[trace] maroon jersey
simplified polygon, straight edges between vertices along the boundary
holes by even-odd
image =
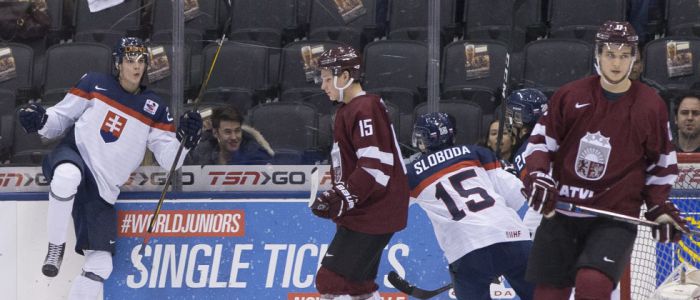
[[[355,231],[371,234],[381,234],[399,231],[406,226],[409,196],[408,182],[405,168],[393,128],[382,100],[376,95],[362,93],[354,98],[347,104],[342,104],[336,112],[333,131],[334,141],[331,153],[332,163],[332,177],[335,182],[342,181],[346,183],[350,192],[358,196],[358,201],[353,209],[335,222]]]
[[[549,103],[549,108],[533,129],[526,152],[527,168],[529,172],[538,171],[549,172],[551,163],[553,176],[558,182],[559,200],[638,217],[642,200],[650,207],[661,204],[668,199],[669,193],[678,173],[676,153],[671,142],[666,105],[653,89],[637,81],[633,81],[629,90],[616,100],[605,99],[599,76],[591,76],[565,85],[555,93]]]

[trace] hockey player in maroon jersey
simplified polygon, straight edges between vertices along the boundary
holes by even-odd
[[[374,282],[383,250],[394,233],[406,227],[409,195],[406,171],[393,128],[385,106],[379,96],[365,93],[359,81],[361,59],[354,49],[348,46],[341,46],[326,51],[320,56],[318,64],[322,83],[321,87],[331,100],[340,102],[334,118],[333,135],[334,139],[331,154],[333,187],[315,199],[311,207],[314,214],[322,218],[330,219],[337,224],[335,235],[322,261],[321,266],[316,275],[316,287],[323,299],[368,299],[379,300],[378,285]]]
[[[537,231],[528,265],[527,278],[536,283],[535,300],[569,299],[572,287],[576,288],[575,299],[608,299],[629,261],[637,232],[636,225],[565,211],[555,211],[556,201],[569,202],[635,217],[639,217],[641,204],[646,204],[648,210],[644,216],[663,225],[651,232],[659,242],[676,242],[688,228],[677,209],[667,198],[678,173],[676,156],[669,132],[667,109],[659,96],[648,86],[628,78],[637,54],[638,37],[628,22],[607,21],[601,26],[596,35],[595,51],[597,75],[588,77],[566,84],[555,93],[549,103],[549,109],[540,119],[533,129],[525,155],[527,172],[524,191],[531,207],[545,215]]]

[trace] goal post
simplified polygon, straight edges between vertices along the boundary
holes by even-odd
[[[621,300],[648,300],[662,283],[677,280],[681,263],[687,264],[689,268],[700,268],[700,239],[686,236],[677,244],[659,244],[653,240],[650,229],[639,225],[631,261],[628,270],[621,280]],[[671,194],[671,199],[678,207],[682,214],[688,221],[690,226],[700,227],[700,153],[678,153],[679,175]]]

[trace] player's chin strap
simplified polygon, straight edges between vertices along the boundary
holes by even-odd
[[[596,49],[595,57],[595,61],[594,66],[596,70],[598,75],[604,80],[606,84],[614,86],[624,81],[624,79],[621,80],[621,81],[616,84],[610,82],[606,77],[601,70],[599,60],[599,55],[597,50]],[[633,69],[635,61],[636,61],[636,55],[633,55],[631,61],[628,71],[625,77],[625,79],[629,77]]]
[[[336,88],[339,92],[339,97],[338,102],[344,102],[344,90],[348,88],[354,81],[354,80],[351,76],[345,86],[341,87],[338,86],[338,77],[340,76],[334,76],[333,78],[333,82],[334,88]]]

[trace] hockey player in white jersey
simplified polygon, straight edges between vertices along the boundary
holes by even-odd
[[[66,234],[69,218],[72,214],[76,236],[76,252],[85,256],[82,272],[74,279],[68,299],[96,299],[112,270],[112,262],[117,234],[116,212],[114,204],[120,191],[120,187],[140,164],[147,148],[151,150],[162,167],[170,169],[181,141],[185,150],[177,163],[180,167],[188,151],[198,144],[202,125],[201,116],[195,112],[186,112],[180,119],[180,123],[176,131],[169,113],[168,106],[153,92],[141,84],[148,62],[148,54],[142,41],[138,38],[124,37],[114,46],[113,57],[116,74],[86,73],[58,104],[46,110],[36,103],[22,107],[18,113],[20,123],[28,133],[38,132],[41,136],[51,139],[65,134],[61,142],[43,161],[43,173],[50,181],[49,208],[47,221],[49,245],[42,271],[45,276],[54,277],[59,271],[65,248]]]
[[[523,279],[532,242],[528,230],[515,211],[526,201],[520,193],[522,184],[518,178],[502,169],[496,155],[488,149],[474,145],[454,145],[454,128],[447,113],[430,113],[417,117],[413,132],[413,146],[421,150],[423,154],[408,165],[408,170],[411,201],[417,203],[423,208],[430,219],[439,244],[448,262],[455,293],[460,300],[490,299],[489,286],[496,277],[504,275],[522,300],[532,299],[534,286]]]

